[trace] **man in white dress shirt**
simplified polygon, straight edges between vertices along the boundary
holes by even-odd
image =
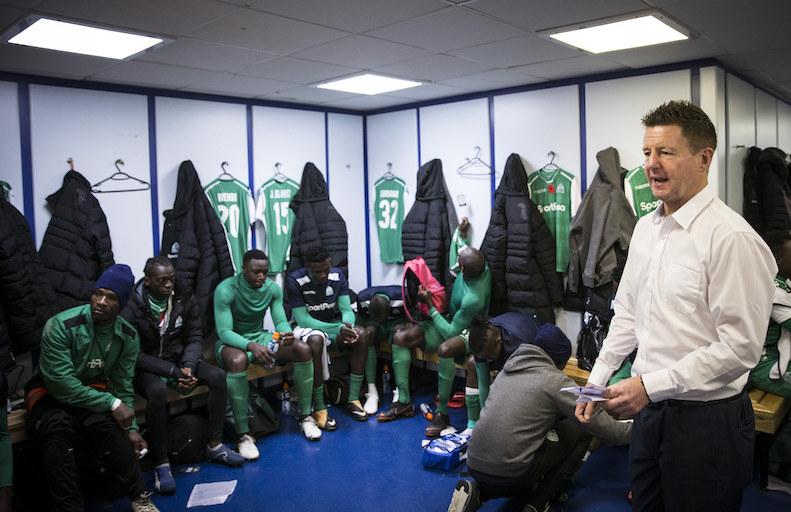
[[[687,101],[671,101],[651,111],[643,118],[645,173],[655,197],[663,202],[655,211],[639,220],[634,231],[624,272],[615,298],[613,322],[587,383],[604,386],[626,356],[638,347],[631,377],[610,386],[603,396],[611,399],[604,406],[621,415],[635,415],[630,451],[630,472],[635,511],[738,511],[744,489],[751,480],[753,465],[754,419],[750,398],[745,391],[750,369],[758,362],[772,302],[776,264],[767,246],[743,218],[728,208],[708,185],[707,177],[716,145],[716,132],[705,112]],[[580,421],[587,424],[597,404],[578,404],[576,414]]]

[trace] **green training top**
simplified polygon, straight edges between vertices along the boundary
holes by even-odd
[[[489,310],[491,290],[491,273],[487,265],[482,275],[474,279],[465,279],[461,273],[455,280],[448,308],[448,316],[452,319],[449,321],[433,307],[429,311],[435,327],[446,340],[459,335],[463,330],[468,328],[474,315],[487,315]]]

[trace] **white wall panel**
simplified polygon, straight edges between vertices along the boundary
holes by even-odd
[[[726,183],[727,175],[726,171],[727,153],[726,135],[727,135],[725,87],[725,71],[718,67],[711,66],[700,69],[700,105],[710,118],[715,127],[718,137],[718,144],[710,167],[708,180],[714,191],[721,199],[726,200]]]
[[[365,191],[363,147],[363,130],[362,117],[354,115],[329,114],[328,124],[329,132],[329,184],[330,200],[345,221],[348,235],[349,248],[348,253],[348,279],[350,288],[357,292],[367,287],[368,277],[366,259],[366,240],[365,217],[366,213],[364,197]]]
[[[787,153],[791,152],[791,105],[782,102],[778,102],[778,147],[782,149]]]
[[[727,184],[726,203],[740,215],[743,211],[743,185],[744,161],[750,147],[756,145],[756,132],[755,87],[732,75],[726,75],[728,121],[727,138],[718,142],[726,146],[727,156]]]
[[[470,235],[470,244],[475,247],[479,247],[484,237],[490,219],[492,195],[491,176],[491,168],[484,165],[474,165],[466,168],[463,175],[457,172],[458,168],[477,155],[476,147],[480,148],[479,159],[489,165],[491,160],[488,100],[486,98],[420,108],[421,165],[437,157],[442,161],[445,180],[459,222],[464,217],[468,218],[471,225]]]
[[[4,163],[0,172],[0,180],[8,183],[11,187],[10,201],[20,212],[24,213],[24,205],[20,140],[18,96],[18,87],[16,83],[8,82],[0,82],[0,110],[3,114],[0,118],[0,152],[3,156]]]
[[[777,108],[778,102],[776,98],[763,91],[756,89],[755,93],[756,129],[756,146],[760,148],[777,147],[778,143],[777,135]]]
[[[640,119],[649,111],[670,100],[691,100],[691,75],[689,70],[676,71],[596,82],[586,85],[586,121],[587,185],[592,181],[598,169],[596,153],[611,146],[618,150],[622,168],[633,169],[643,163],[642,147],[644,130]]]
[[[374,182],[387,172],[389,163],[391,172],[405,181],[408,190],[404,202],[405,213],[409,211],[413,203],[416,190],[416,175],[419,168],[417,125],[417,112],[414,108],[401,111],[376,115],[367,117],[367,151],[369,179],[368,184],[369,198],[374,198]],[[401,284],[404,265],[392,263],[382,263],[380,259],[378,236],[373,213],[373,202],[370,202],[368,211],[371,264],[371,285]]]
[[[37,245],[40,245],[51,216],[46,207],[46,197],[60,188],[68,168],[67,159],[73,157],[75,169],[93,184],[116,173],[114,163],[118,158],[124,161],[123,171],[137,178],[150,182],[147,97],[139,95],[85,90],[70,88],[32,85],[30,89],[33,181]],[[135,275],[139,277],[146,259],[152,255],[153,249],[151,209],[151,190],[143,191],[96,194],[108,222],[115,262],[129,264]],[[104,184],[103,189],[129,188],[125,182]]]

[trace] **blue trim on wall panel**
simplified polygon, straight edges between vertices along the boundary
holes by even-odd
[[[149,155],[151,208],[152,224],[153,250],[153,254],[160,254],[159,219],[158,192],[158,177],[156,123],[156,97],[150,94],[147,99],[148,121],[148,133]]]
[[[34,242],[36,240],[35,223],[35,212],[33,190],[32,147],[30,97],[30,93],[29,84],[21,80],[17,85],[19,126],[20,134],[20,151],[22,171],[22,182],[24,206],[24,215],[29,225]]]
[[[253,112],[252,105],[247,104],[246,109],[247,154],[248,172],[248,185],[255,201],[254,161],[253,136]],[[256,232],[254,228],[251,228],[251,247],[257,248]],[[253,226],[255,223],[255,219],[251,219]]]
[[[580,153],[581,163],[580,168],[581,184],[580,182],[581,195],[584,195],[587,189],[587,153],[586,146],[587,142],[586,121],[586,114],[585,83],[578,85],[579,108],[580,122]]]
[[[492,205],[494,205],[494,195],[497,187],[496,178],[495,145],[495,131],[494,108],[494,96],[490,96],[487,101],[489,122],[490,140],[490,162],[492,171],[490,180],[491,196]]]
[[[420,113],[420,109],[416,108],[416,121],[417,145],[418,167],[418,170],[422,164],[421,149],[421,132]]]
[[[700,66],[693,66],[690,70],[690,95],[691,101],[695,106],[700,106],[701,100],[700,73]]]
[[[329,194],[330,180],[330,161],[329,138],[329,113],[325,112],[324,115],[325,144],[325,177],[327,184],[328,192]]]
[[[363,150],[364,194],[365,222],[366,257],[367,287],[372,287],[371,275],[372,273],[371,264],[371,244],[370,223],[369,206],[370,202],[369,193],[368,151],[367,144],[367,116],[362,116],[363,140]]]

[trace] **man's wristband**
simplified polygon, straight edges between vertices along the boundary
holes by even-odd
[[[116,398],[111,406],[111,412],[114,412],[122,403],[121,399],[117,398]]]

